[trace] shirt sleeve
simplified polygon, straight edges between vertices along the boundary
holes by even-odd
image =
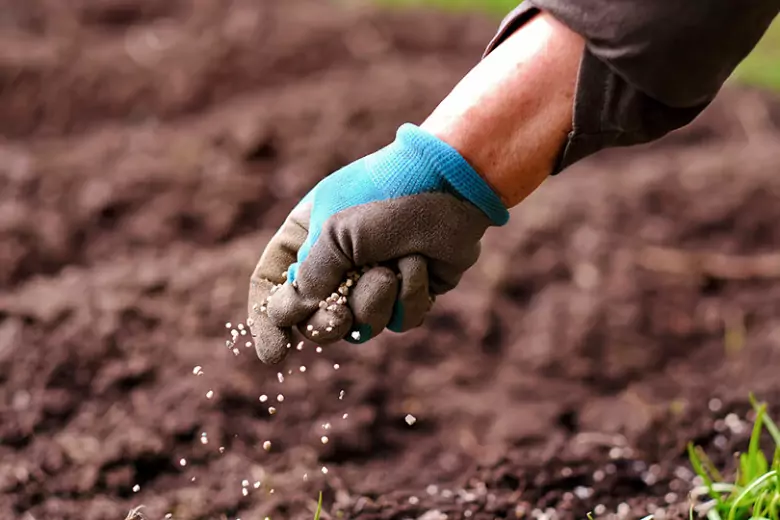
[[[553,174],[558,173],[575,162],[604,148],[649,142],[689,123],[711,102],[731,73],[756,45],[780,10],[780,0],[598,0],[526,0],[503,20],[496,35],[485,50],[485,57],[510,35],[542,10],[546,11],[585,39],[586,47],[581,60],[576,89],[573,126]]]

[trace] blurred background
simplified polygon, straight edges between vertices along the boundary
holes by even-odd
[[[441,299],[425,327],[404,335],[388,335],[361,347],[338,345],[318,353],[308,344],[282,367],[264,367],[240,339],[234,349],[225,344],[244,318],[248,279],[262,249],[295,203],[322,177],[389,142],[400,123],[421,121],[476,62],[513,1],[142,0],[0,0],[0,519],[121,519],[138,505],[149,519],[312,519],[318,491],[324,491],[325,518],[403,519],[583,518],[588,510],[621,511],[622,517],[672,517],[687,509],[685,443],[695,439],[724,464],[745,441],[748,391],[778,404],[780,347],[780,25],[777,21],[716,100],[692,125],[650,145],[600,153],[551,180],[514,211],[511,224],[486,236],[483,256],[456,291]]]

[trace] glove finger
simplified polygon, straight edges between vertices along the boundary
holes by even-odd
[[[475,206],[444,193],[425,193],[416,195],[374,202],[351,207],[337,213],[327,220],[308,254],[301,262],[294,282],[284,284],[274,295],[269,307],[269,317],[278,326],[292,326],[308,318],[318,309],[319,303],[335,291],[348,272],[356,265],[362,266],[389,262],[411,254],[419,254],[429,258],[430,289],[432,294],[444,293],[455,285],[464,271],[473,265],[478,258],[479,248],[475,246],[491,223],[488,217]]]
[[[398,277],[394,271],[386,267],[379,266],[370,269],[359,278],[349,293],[348,302],[354,316],[354,323],[350,332],[344,339],[351,343],[358,344],[366,342],[383,331],[390,321],[398,293]]]
[[[321,345],[325,345],[333,343],[342,339],[348,334],[353,324],[353,313],[346,304],[334,302],[329,302],[317,310],[310,318],[301,323],[298,327],[303,336],[312,341]]]
[[[280,362],[286,357],[291,341],[291,329],[277,327],[269,319],[265,311],[265,302],[275,284],[268,280],[252,280],[250,284],[248,317],[247,321],[258,358],[266,364],[275,364]]]
[[[311,205],[304,202],[294,209],[279,230],[272,238],[263,252],[251,277],[248,304],[248,323],[258,357],[265,363],[274,364],[283,360],[287,354],[287,346],[291,341],[291,327],[278,327],[267,316],[267,305],[275,290],[285,279],[285,272],[290,264],[294,262],[298,251],[308,235],[308,225]]]
[[[397,264],[400,278],[400,289],[398,298],[395,303],[391,320],[387,328],[395,332],[404,332],[421,325],[432,306],[434,301],[429,291],[429,279],[427,263],[424,257],[420,255],[410,255],[400,259]]]

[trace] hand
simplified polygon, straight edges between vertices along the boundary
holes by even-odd
[[[365,342],[386,328],[399,333],[420,325],[436,297],[453,289],[479,256],[481,238],[488,227],[507,223],[509,213],[499,198],[454,148],[412,124],[400,127],[394,143],[347,166],[325,178],[297,205],[267,246],[250,280],[248,323],[261,361],[274,364],[284,359],[291,343],[292,327],[297,327],[306,338],[323,345],[343,339],[356,343]]]

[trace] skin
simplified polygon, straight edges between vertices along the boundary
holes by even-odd
[[[546,13],[540,13],[513,34],[470,71],[424,122],[421,127],[454,147],[480,174],[501,198],[508,208],[518,204],[535,190],[550,174],[572,128],[573,107],[577,76],[585,40]]]

